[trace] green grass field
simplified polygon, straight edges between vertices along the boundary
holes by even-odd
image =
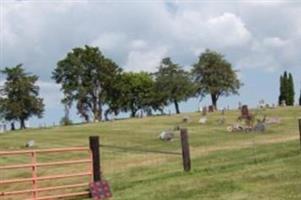
[[[281,108],[262,111],[269,116],[279,116],[282,120],[282,124],[270,125],[265,133],[230,133],[226,131],[227,124],[233,123],[239,115],[237,111],[230,111],[226,113],[226,125],[218,125],[217,120],[221,117],[220,113],[208,114],[208,124],[204,125],[197,124],[201,113],[191,113],[169,116],[149,117],[141,119],[133,119],[82,125],[76,125],[68,127],[58,127],[43,129],[30,129],[7,134],[0,134],[0,150],[23,149],[27,140],[34,139],[38,148],[46,148],[80,146],[88,146],[88,136],[93,135],[100,136],[102,144],[153,150],[181,152],[179,134],[173,142],[166,143],[159,140],[158,135],[162,130],[171,129],[178,125],[188,128],[190,139],[192,163],[192,171],[188,173],[183,172],[181,157],[179,156],[118,150],[118,149],[101,148],[102,165],[104,176],[111,183],[114,200],[181,200],[185,199],[196,200],[214,199],[227,200],[231,199],[236,200],[240,199],[251,200],[267,199],[276,200],[288,199],[301,200],[301,153],[299,144],[298,119],[301,115],[301,107],[296,108]],[[65,174],[87,169],[85,165],[73,165],[63,167],[39,169],[39,176],[53,174]],[[63,154],[39,157],[37,161],[44,162],[61,159],[66,160],[86,156],[82,153],[77,154]],[[30,169],[26,170],[0,171],[0,179],[11,178],[30,177]],[[0,157],[0,165],[31,162],[27,157]],[[22,184],[20,185],[0,185],[0,191],[10,191],[16,189],[30,188],[30,184]],[[84,178],[79,178],[72,180],[56,181],[60,184],[88,181]],[[187,124],[181,124],[182,116],[190,115],[191,122]],[[54,183],[44,182],[40,182],[40,186],[49,186]],[[25,197],[14,197],[13,199],[21,199]]]

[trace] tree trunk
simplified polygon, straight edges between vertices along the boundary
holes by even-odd
[[[15,125],[13,121],[11,124],[11,131],[14,131],[15,129]]]
[[[132,109],[131,112],[131,116],[133,119],[136,115],[136,111],[137,113],[136,109]]]
[[[98,116],[97,117],[98,121],[101,121],[102,119],[102,109],[101,104],[99,104],[98,111]]]
[[[176,114],[180,114],[179,106],[177,100],[174,100],[175,110],[176,110]]]
[[[217,109],[217,102],[218,98],[216,94],[211,94],[212,104],[215,110]]]
[[[26,129],[25,122],[25,120],[24,119],[20,119],[20,129]]]
[[[91,109],[93,113],[93,122],[97,122],[102,120],[102,110],[101,103],[99,99],[95,97],[94,99],[93,97],[92,107]]]
[[[109,117],[108,116],[110,112],[110,109],[107,109],[104,113],[105,121],[109,121]]]

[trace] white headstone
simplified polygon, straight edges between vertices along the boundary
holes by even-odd
[[[26,147],[31,147],[35,146],[35,141],[34,140],[31,140],[27,141],[27,142],[25,146]]]
[[[201,117],[199,121],[200,124],[206,124],[207,121],[207,117]]]

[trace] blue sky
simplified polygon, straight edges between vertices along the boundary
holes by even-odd
[[[1,0],[0,5],[0,42],[0,68],[14,66],[22,62],[26,70],[40,76],[39,82],[40,90],[46,104],[46,111],[43,119],[31,119],[29,123],[33,125],[58,123],[59,119],[63,116],[63,108],[60,102],[62,95],[59,90],[60,86],[55,84],[50,76],[58,60],[62,59],[72,48],[82,46],[86,44],[99,47],[106,56],[112,59],[127,71],[154,71],[162,58],[168,56],[188,70],[192,64],[196,62],[199,55],[207,48],[221,52],[232,63],[234,68],[239,70],[239,76],[244,84],[240,91],[240,95],[220,99],[219,105],[236,107],[239,101],[254,106],[262,99],[269,103],[276,103],[279,93],[279,76],[285,70],[292,72],[295,80],[296,98],[300,95],[301,75],[301,4],[296,1],[187,1],[144,1],[129,0],[101,1],[76,0],[70,1],[39,1],[25,0],[21,1]],[[195,111],[198,106],[198,99],[192,99],[185,103],[181,103],[181,111]],[[208,97],[202,101],[203,106],[210,103]],[[76,121],[80,120],[73,111],[72,116]],[[4,77],[0,75],[0,83],[4,82]],[[168,110],[174,110],[172,105]]]

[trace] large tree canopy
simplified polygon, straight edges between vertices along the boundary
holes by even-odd
[[[94,122],[102,119],[102,107],[105,101],[108,89],[112,83],[113,77],[120,73],[121,69],[111,60],[105,57],[97,47],[91,47],[86,45],[84,48],[75,48],[70,52],[69,52],[65,58],[57,63],[57,66],[54,71],[52,77],[58,83],[62,85],[61,89],[64,93],[65,97],[63,101],[65,105],[71,105],[72,102],[76,102],[76,107],[80,115],[88,122],[92,116]]]
[[[156,82],[155,82],[158,93],[161,95],[162,99],[166,99],[168,103],[169,104],[174,102],[176,113],[180,113],[179,104],[179,102],[184,101],[186,101],[188,98],[192,96],[195,90],[194,85],[191,80],[189,73],[185,71],[178,65],[173,63],[169,57],[162,59],[161,63],[158,70],[155,74],[155,78]]]
[[[154,84],[154,82],[149,74],[144,72],[136,73],[130,72],[126,72],[128,73],[123,73],[119,82],[119,87],[121,91],[121,103],[122,111],[128,112],[129,110],[131,113],[131,117],[135,116],[138,110],[143,109],[141,110],[145,110],[149,109],[152,105],[152,92]]]
[[[37,76],[26,73],[22,67],[22,65],[17,65],[16,67],[6,68],[1,71],[6,76],[6,80],[3,86],[0,91],[1,95],[0,102],[0,111],[2,116],[8,121],[12,121],[16,120],[20,121],[20,128],[22,129],[26,128],[25,124],[25,120],[33,116],[42,117],[44,109],[43,99],[38,97],[39,93],[39,87],[35,85],[36,81],[39,80]]]
[[[228,96],[232,94],[238,94],[238,91],[241,85],[241,83],[238,78],[235,70],[232,69],[232,65],[225,59],[223,55],[217,52],[213,51],[207,49],[205,52],[200,55],[198,62],[193,65],[192,73],[193,73],[195,80],[197,84],[197,94],[202,95],[210,94],[211,96],[213,106],[217,107],[217,102],[220,96]]]

